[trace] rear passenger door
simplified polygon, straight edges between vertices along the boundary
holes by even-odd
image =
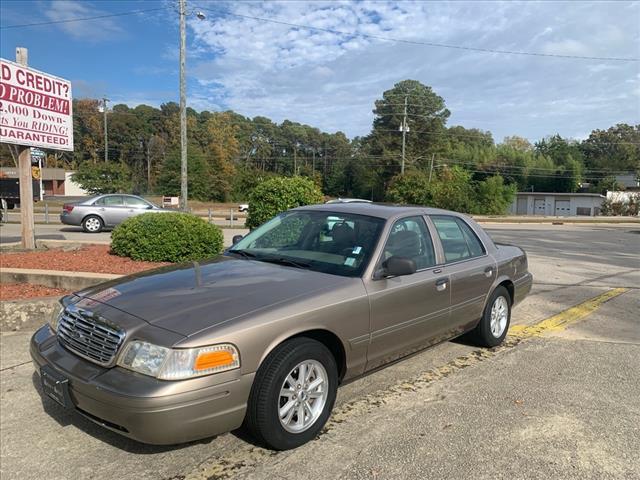
[[[430,217],[441,245],[444,263],[442,266],[443,272],[449,274],[451,286],[451,302],[450,335],[458,334],[474,326],[477,321],[481,318],[486,299],[489,293],[496,275],[496,265],[493,257],[487,254],[487,250],[473,230],[462,218],[450,215],[431,215]]]

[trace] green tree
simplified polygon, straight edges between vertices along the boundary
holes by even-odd
[[[216,192],[214,182],[210,174],[208,165],[203,155],[195,145],[191,145],[187,150],[188,184],[188,192],[189,198],[203,201],[220,200],[220,194]],[[181,158],[179,149],[175,148],[169,154],[165,162],[162,166],[158,182],[158,189],[160,193],[164,195],[179,196],[181,191]]]
[[[633,171],[640,172],[640,125],[618,124],[606,130],[594,130],[579,147],[584,155],[587,167],[591,169],[604,170],[608,169],[612,173],[620,171]]]
[[[407,104],[407,124],[409,131],[406,135],[405,155],[407,167],[426,160],[431,154],[441,149],[446,132],[445,125],[450,113],[445,104],[444,99],[435,93],[432,88],[414,80],[404,80],[394,85],[392,89],[385,91],[380,99],[375,101],[373,128],[371,134],[364,139],[365,153],[376,159],[379,186],[386,187],[390,179],[399,172],[402,148],[402,133],[398,128],[403,124],[405,99]]]
[[[131,181],[130,170],[126,165],[118,163],[100,163],[82,162],[73,176],[73,180],[82,186],[82,188],[92,194],[127,193],[131,191]]]
[[[476,213],[491,215],[502,215],[506,214],[516,195],[517,189],[516,184],[505,185],[503,177],[495,175],[478,183],[476,189]]]

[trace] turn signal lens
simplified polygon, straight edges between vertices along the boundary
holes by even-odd
[[[138,340],[134,340],[127,345],[118,360],[118,365],[131,370],[163,380],[180,380],[232,370],[240,367],[240,356],[236,347],[230,344],[221,344],[205,347],[186,349],[172,349],[158,346]]]
[[[217,351],[200,352],[196,360],[194,366],[194,370],[199,371],[215,368],[234,365],[235,361],[234,355],[229,350],[221,350]]]

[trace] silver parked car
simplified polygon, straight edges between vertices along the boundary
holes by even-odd
[[[84,201],[73,203],[64,204],[60,219],[63,224],[78,226],[82,226],[85,232],[92,233],[97,233],[106,228],[112,228],[133,216],[148,212],[169,212],[174,210],[163,209],[140,197],[134,195],[116,194],[106,194],[90,198]]]
[[[281,214],[237,241],[225,254],[213,259],[170,266],[111,281],[64,297],[50,322],[33,334],[30,352],[45,395],[62,405],[113,431],[150,444],[173,444],[216,435],[246,425],[261,442],[275,449],[292,449],[316,437],[329,417],[339,385],[414,352],[470,331],[480,345],[491,347],[500,344],[507,335],[512,307],[526,297],[532,284],[525,253],[515,246],[497,244],[471,219],[458,213],[428,208],[387,206],[364,203],[338,203],[301,207]]]

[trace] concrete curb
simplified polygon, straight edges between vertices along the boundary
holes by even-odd
[[[47,249],[67,247],[71,249],[89,245],[110,245],[111,241],[95,240],[97,241],[86,240],[65,240],[43,239],[36,239],[36,248],[42,248]],[[9,243],[4,243],[0,244],[0,251],[5,250],[21,250],[21,242],[11,242]]]
[[[0,302],[0,331],[4,332],[35,329],[48,321],[49,316],[53,311],[59,297],[40,297],[23,300],[12,300]]]
[[[0,271],[0,283],[24,283],[37,284],[55,288],[75,291],[90,287],[104,282],[122,277],[124,275],[85,272],[57,271],[29,269],[9,268],[2,268]]]

